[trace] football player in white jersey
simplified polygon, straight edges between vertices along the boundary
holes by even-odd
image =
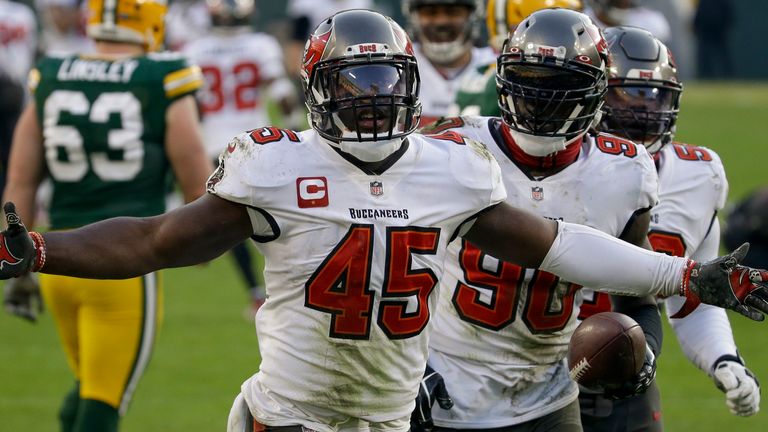
[[[480,48],[472,46],[481,25],[480,18],[484,9],[482,0],[404,0],[403,11],[409,22],[413,37],[416,42],[415,53],[419,63],[419,70],[423,84],[421,89],[422,115],[420,124],[425,125],[449,114],[462,81],[478,67],[495,61],[495,55],[490,47]]]
[[[287,116],[296,105],[293,85],[286,76],[283,64],[282,50],[274,37],[265,33],[254,32],[251,26],[255,6],[253,0],[207,0],[212,28],[209,33],[186,44],[183,51],[191,62],[200,66],[205,79],[205,88],[197,94],[202,118],[202,127],[208,156],[214,161],[226,147],[226,143],[234,135],[256,127],[263,127],[271,124],[267,109],[268,98],[274,101]],[[263,279],[260,273],[255,269],[251,254],[245,242],[234,247],[232,252],[240,272],[247,285],[251,301],[250,318],[264,302]]]
[[[496,77],[502,117],[461,117],[442,120],[434,126],[438,131],[450,130],[487,144],[499,163],[509,205],[525,208],[547,218],[590,226],[612,236],[645,248],[651,208],[657,203],[657,178],[653,162],[643,147],[615,136],[588,133],[601,106],[607,86],[608,49],[599,30],[584,14],[566,9],[546,9],[532,13],[510,35],[499,58]],[[565,359],[569,341],[576,327],[582,287],[536,268],[523,268],[486,254],[466,239],[450,244],[430,346],[429,364],[443,379],[454,404],[449,411],[438,405],[431,411],[436,430],[550,431],[581,432],[577,397],[579,389],[570,377]],[[636,300],[615,299],[642,324],[657,352],[661,322],[653,297]],[[648,349],[647,368],[627,387],[647,387],[652,379],[654,354]],[[415,415],[413,430],[429,429],[429,418],[420,419]]]
[[[403,30],[391,19],[372,11],[354,10],[339,13],[320,24],[306,45],[302,75],[312,128],[302,133],[265,126],[232,138],[208,184],[209,195],[158,217],[113,219],[73,230],[41,234],[25,230],[11,202],[4,205],[8,228],[0,234],[0,280],[33,271],[89,277],[122,278],[159,268],[190,265],[214,258],[250,236],[255,239],[266,258],[267,301],[256,316],[262,362],[259,371],[244,383],[229,415],[228,431],[320,431],[361,430],[406,432],[426,360],[430,318],[448,244],[460,235],[490,254],[528,268],[538,268],[583,285],[638,295],[684,293],[692,303],[700,300],[736,310],[758,321],[768,309],[768,272],[738,265],[748,247],[708,263],[646,251],[585,226],[546,219],[505,204],[506,193],[497,162],[483,145],[450,131],[433,137],[414,133],[419,117],[419,77],[411,43]]]
[[[654,158],[659,177],[659,204],[652,210],[649,237],[650,243],[656,251],[703,260],[716,256],[719,249],[720,229],[717,214],[724,206],[729,190],[723,166],[718,155],[711,149],[673,142],[682,89],[672,55],[664,44],[649,32],[633,27],[613,27],[605,31],[613,62],[609,77],[609,86],[600,129],[644,144]],[[712,378],[716,386],[725,392],[726,403],[733,415],[752,416],[759,410],[760,392],[759,384],[738,353],[725,310],[704,305],[682,318],[689,310],[680,310],[683,300],[677,297],[671,297],[666,300],[667,313],[671,316],[670,322],[685,354],[692,363]],[[614,402],[588,395],[582,396],[582,419],[586,431],[662,431],[661,403],[655,385],[651,392],[628,399]],[[598,296],[589,313],[599,312],[606,301]]]
[[[586,0],[587,7],[584,11],[593,21],[597,25],[602,29],[613,26],[630,26],[642,28],[648,30],[663,42],[667,41],[671,33],[670,25],[663,13],[657,10],[648,8],[643,6],[636,0]]]

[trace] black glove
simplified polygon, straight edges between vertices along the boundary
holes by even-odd
[[[12,278],[5,282],[3,302],[5,309],[10,313],[32,322],[36,322],[38,315],[43,312],[43,304],[37,279],[32,273],[27,273],[16,278]]]
[[[15,206],[12,202],[6,202],[3,208],[6,217],[7,227],[5,231],[0,232],[0,279],[8,279],[22,275],[32,270],[37,258],[37,250],[34,242],[27,230],[16,213]]]
[[[687,283],[683,281],[683,291],[687,299],[682,308],[671,318],[681,318],[687,315],[697,307],[701,302],[712,305],[733,310],[755,321],[765,320],[763,314],[768,312],[768,271],[738,265],[746,255],[750,244],[745,243],[730,254],[702,264],[692,262],[688,270],[689,277]]]
[[[452,408],[453,402],[448,393],[442,376],[427,365],[423,378],[421,382],[416,400],[416,405],[411,417],[411,432],[431,432],[434,426],[431,413],[432,407],[436,401],[441,409],[448,410]]]
[[[646,350],[643,365],[641,369],[632,381],[627,382],[622,386],[618,388],[605,390],[604,395],[607,398],[616,400],[625,399],[637,395],[645,393],[647,389],[651,386],[656,375],[656,357],[650,348],[646,343]]]

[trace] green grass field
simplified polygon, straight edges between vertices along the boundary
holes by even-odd
[[[258,369],[259,357],[253,324],[245,321],[240,314],[246,304],[246,295],[228,256],[206,266],[166,271],[166,318],[150,367],[136,393],[133,404],[122,425],[124,432],[183,431],[224,431],[230,405],[242,381]],[[768,85],[689,85],[685,90],[678,140],[714,148],[722,156],[731,182],[730,199],[734,200],[760,184],[768,183],[764,155],[768,149],[759,129],[768,116]],[[72,383],[51,317],[47,314],[34,326],[0,312],[2,343],[0,350],[0,431],[57,431],[57,411],[62,398]],[[765,411],[749,419],[736,418],[728,413],[723,396],[707,377],[684,359],[671,331],[667,331],[664,348],[659,367],[659,381],[662,388],[665,424],[668,431],[723,431],[740,432],[768,430],[768,415]],[[753,323],[732,315],[734,331],[742,353],[757,376],[768,382],[768,324]]]

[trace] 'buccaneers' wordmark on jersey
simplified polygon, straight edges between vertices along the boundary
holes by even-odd
[[[452,136],[438,138],[409,134],[401,158],[380,175],[368,174],[342,157],[313,131],[295,132],[266,127],[236,137],[221,157],[219,168],[209,181],[209,193],[248,206],[259,250],[264,254],[268,299],[256,317],[262,357],[261,371],[243,385],[243,394],[256,416],[267,416],[265,393],[312,405],[333,406],[336,412],[372,422],[409,416],[427,356],[427,332],[444,257],[447,243],[460,232],[464,222],[503,200],[505,195],[496,161],[482,144]]]

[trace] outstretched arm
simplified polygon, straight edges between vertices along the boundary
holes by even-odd
[[[147,218],[133,218],[123,217],[110,219],[70,231],[47,233],[43,235],[46,245],[46,260],[41,272],[87,278],[115,279],[134,277],[163,268],[187,266],[211,260],[249,237],[252,232],[250,220],[245,207],[207,194],[195,201],[163,215]]]
[[[561,222],[556,225],[532,214],[502,203],[479,216],[464,237],[488,253],[498,258],[530,268],[539,268],[584,286],[609,293],[640,296],[658,294],[665,297],[675,294],[684,295],[687,299],[684,309],[689,313],[701,302],[734,310],[754,320],[764,320],[763,313],[768,313],[768,271],[752,269],[738,264],[747,253],[748,245],[743,245],[731,254],[702,264],[685,258],[668,256],[642,249],[607,235],[597,230],[575,224]]]
[[[637,296],[653,295],[659,292],[663,295],[670,295],[678,292],[686,262],[684,258],[670,257],[635,247],[599,231],[580,225],[548,220],[526,211],[502,203],[481,215],[464,237],[486,252],[498,258],[529,268],[538,268],[555,274],[575,283],[605,292]]]
[[[473,225],[463,237],[490,255],[519,265],[528,268],[538,268],[541,264],[554,242],[558,232],[558,227],[555,221],[546,219],[527,211],[502,203],[485,212],[479,216]]]

